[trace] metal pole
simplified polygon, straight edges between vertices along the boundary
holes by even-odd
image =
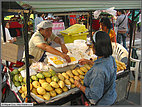
[[[130,38],[129,49],[128,62],[128,67],[127,65],[129,71],[130,69],[130,60],[131,48],[132,42],[133,32],[134,22],[134,18],[135,10],[133,10],[132,15],[132,23],[130,29]]]
[[[27,85],[26,83],[27,87],[27,94],[26,99],[27,101],[25,102],[31,102],[30,89],[30,81],[29,68],[29,53],[28,40],[28,25],[27,27],[28,19],[28,14],[26,13],[24,13],[24,37],[25,51],[25,57],[26,71],[26,81]]]
[[[93,40],[92,35],[92,11],[89,12],[90,16],[90,40],[92,41]]]

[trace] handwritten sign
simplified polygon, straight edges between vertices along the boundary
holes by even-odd
[[[7,61],[16,63],[17,62],[18,52],[18,45],[17,45],[10,43],[4,42],[6,43],[2,43],[1,46],[1,57],[2,59]]]
[[[64,22],[55,22],[57,23],[53,23],[52,32],[57,35],[59,35],[61,33],[59,32],[65,30]]]

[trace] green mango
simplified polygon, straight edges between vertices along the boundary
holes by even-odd
[[[27,83],[21,82],[21,85],[23,85]]]
[[[21,83],[19,82],[15,82],[14,84],[16,87],[21,86]]]
[[[49,71],[53,77],[55,74],[56,76],[56,72],[54,70],[50,69]]]
[[[26,68],[20,67],[22,68],[18,68],[19,73],[20,72]]]
[[[45,76],[41,73],[38,73],[36,76],[41,79],[45,78],[43,77]]]
[[[31,78],[33,80],[38,81],[38,77],[34,75],[32,75]]]
[[[18,83],[19,79],[19,75],[17,74],[15,75],[14,76],[15,81],[17,81]]]
[[[51,77],[51,73],[49,72],[43,72],[42,74],[46,77],[50,78]]]
[[[14,84],[16,82],[14,76],[12,80],[13,82]]]
[[[23,80],[23,78],[20,74],[19,79],[19,81],[22,82]]]
[[[14,69],[11,73],[15,75],[19,73],[18,69]]]
[[[54,76],[50,79],[53,81],[58,82],[59,80],[60,79],[56,76]]]

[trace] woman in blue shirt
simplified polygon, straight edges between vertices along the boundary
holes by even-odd
[[[91,60],[83,59],[82,59],[79,61],[81,65],[83,65],[87,63],[92,63],[93,65],[93,66],[86,74],[84,80],[84,85],[81,85],[80,81],[75,81],[75,83],[74,84],[84,93],[86,97],[91,103],[91,104],[104,105],[112,105],[115,101],[117,97],[116,91],[115,88],[116,84],[115,83],[116,77],[116,73],[117,69],[115,60],[112,56],[112,50],[111,41],[109,36],[106,32],[102,31],[97,31],[93,36],[93,51],[98,57],[98,59],[96,61],[92,62]]]

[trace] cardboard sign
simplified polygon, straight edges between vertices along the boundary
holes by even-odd
[[[17,63],[15,62],[17,62],[18,52],[18,45],[17,45],[10,43],[4,42],[6,43],[1,43],[1,59],[11,62]]]

